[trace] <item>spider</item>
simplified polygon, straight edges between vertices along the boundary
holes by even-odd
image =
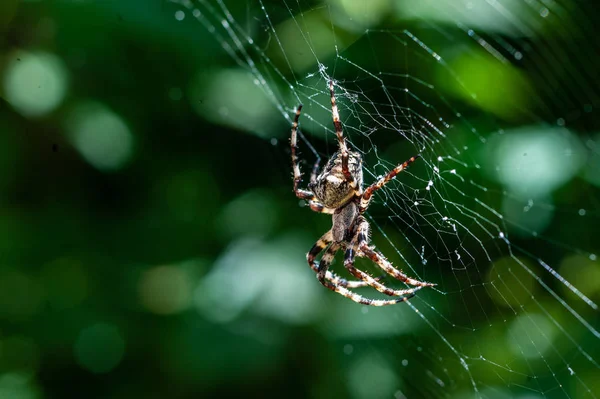
[[[291,131],[291,153],[293,172],[293,191],[298,198],[306,200],[313,211],[320,213],[332,214],[332,228],[320,238],[306,255],[308,264],[317,275],[318,281],[327,288],[361,304],[375,306],[390,305],[406,301],[414,296],[418,290],[435,284],[412,279],[396,268],[379,252],[369,242],[369,224],[363,214],[368,208],[374,192],[380,189],[417,159],[419,155],[414,156],[394,168],[363,191],[363,176],[361,155],[357,152],[349,150],[346,144],[335,98],[333,81],[329,81],[333,121],[339,148],[328,161],[319,174],[319,160],[314,165],[307,190],[299,188],[302,179],[297,154],[297,138],[298,122],[302,108],[301,103],[297,108]],[[380,283],[382,277],[376,278],[354,267],[354,261],[356,256],[368,258],[394,278],[415,287],[410,289],[398,290],[390,288]],[[328,270],[338,250],[345,250],[344,267],[359,280],[349,281],[342,278]],[[355,293],[350,289],[369,286],[384,294],[396,298],[390,299],[370,299]],[[315,261],[316,257],[327,248],[319,263]]]

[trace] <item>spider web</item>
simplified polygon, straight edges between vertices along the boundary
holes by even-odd
[[[339,344],[346,366],[344,380],[354,397],[598,397],[600,393],[599,346],[597,258],[594,252],[598,221],[598,136],[593,136],[592,112],[599,104],[597,75],[590,54],[598,52],[585,6],[563,6],[551,1],[497,2],[425,2],[409,7],[379,0],[368,7],[341,0],[324,3],[247,1],[241,2],[172,0],[176,20],[202,25],[222,51],[237,64],[230,76],[242,76],[241,83],[222,96],[228,100],[247,90],[269,111],[249,110],[242,117],[230,118],[231,109],[239,113],[249,106],[205,101],[204,116],[218,123],[229,124],[271,140],[283,153],[287,147],[287,136],[297,103],[305,104],[299,125],[305,181],[315,159],[325,159],[336,149],[327,82],[334,79],[340,113],[350,147],[364,155],[366,184],[410,157],[420,153],[422,158],[377,193],[368,214],[373,232],[372,242],[394,263],[412,277],[437,283],[436,288],[422,290],[407,304],[379,309],[362,308],[343,298],[326,297],[335,311],[321,321],[322,330]],[[572,48],[572,37],[585,44],[585,51]],[[367,261],[358,265],[375,272]],[[339,261],[333,269],[343,274]]]

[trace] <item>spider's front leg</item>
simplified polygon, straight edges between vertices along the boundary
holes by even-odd
[[[293,173],[293,191],[298,198],[308,201],[310,208],[315,212],[332,214],[334,210],[326,207],[318,201],[314,194],[310,191],[299,188],[302,179],[297,152],[298,151],[297,138],[298,121],[302,110],[302,105],[299,105],[296,111],[296,114],[292,125],[290,142]],[[318,169],[318,159],[317,162],[313,168],[313,172],[311,176],[311,181],[316,178],[316,172]]]
[[[391,180],[398,174],[407,168],[411,164],[418,159],[421,155],[417,155],[412,157],[408,160],[389,171],[385,176],[381,177],[378,181],[374,183],[365,190],[361,198],[360,205],[360,213],[363,213],[368,207],[372,198],[373,193],[381,188]]]
[[[309,200],[314,199],[314,194],[310,191],[299,188],[302,178],[297,152],[298,151],[297,138],[298,121],[301,113],[302,107],[302,103],[297,108],[294,120],[292,125],[290,142],[291,150],[291,156],[293,172],[293,189],[295,193],[298,198],[303,199]]]
[[[329,84],[331,100],[333,122],[338,140],[338,144],[342,162],[342,172],[344,175],[345,179],[353,190],[357,191],[357,183],[355,178],[349,170],[349,154],[345,139],[343,135],[343,128],[340,119],[335,97],[333,80],[329,80]]]

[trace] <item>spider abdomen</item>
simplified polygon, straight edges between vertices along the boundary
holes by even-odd
[[[342,158],[340,153],[336,152],[330,159],[316,179],[315,183],[309,185],[310,189],[324,206],[330,208],[339,208],[344,205],[354,197],[356,191],[344,175],[342,168]],[[348,169],[354,177],[358,191],[361,192],[363,180],[362,167],[362,161],[359,153],[349,151],[348,164]]]
[[[355,223],[359,215],[358,207],[355,202],[350,202],[342,208],[337,209],[332,218],[332,227],[331,231],[334,242],[339,243],[349,242],[355,232]]]

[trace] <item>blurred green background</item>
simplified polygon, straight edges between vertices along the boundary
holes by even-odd
[[[391,398],[450,397],[600,397],[599,315],[590,303],[600,301],[599,232],[600,175],[598,14],[592,2],[419,2],[386,0],[317,2],[82,0],[45,1],[3,0],[0,6],[0,399],[83,398],[311,397]],[[340,110],[352,145],[366,154],[367,181],[424,148],[423,161],[378,199],[372,209],[373,242],[397,264],[420,264],[407,272],[439,285],[407,304],[375,310],[361,307],[322,288],[304,261],[307,250],[330,226],[330,219],[301,207],[292,192],[288,140],[291,114],[300,101],[306,105],[301,121],[303,170],[308,171],[318,153],[324,160],[334,151],[325,75],[340,80]],[[389,115],[392,109],[405,110],[395,121],[406,133],[375,130],[377,111]],[[412,209],[413,194],[424,199],[428,181],[438,189],[428,208]],[[447,237],[450,226],[435,225],[436,211],[454,217],[461,236]],[[579,296],[544,269],[546,263],[582,292]],[[442,176],[433,172],[438,156],[451,160]],[[512,234],[510,247],[499,233]]]

